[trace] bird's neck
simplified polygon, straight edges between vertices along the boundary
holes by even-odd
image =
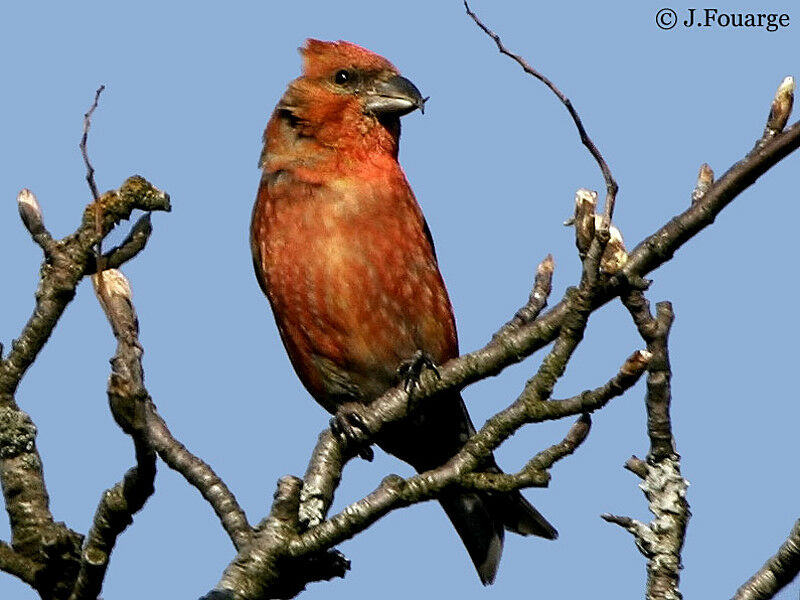
[[[301,179],[309,181],[331,172],[356,176],[361,172],[375,169],[398,168],[397,159],[400,131],[399,118],[380,120],[371,115],[357,114],[345,111],[334,118],[329,114],[323,119],[315,119],[316,115],[306,115],[282,110],[278,107],[271,118],[264,135],[264,149],[261,156],[261,166],[268,174],[286,170]]]

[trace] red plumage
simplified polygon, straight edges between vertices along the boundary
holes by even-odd
[[[312,396],[332,414],[346,401],[370,402],[401,381],[399,368],[422,353],[439,365],[458,355],[455,320],[423,215],[398,162],[399,117],[425,104],[418,90],[382,57],[351,43],[308,40],[302,51],[304,75],[290,83],[266,127],[261,165],[263,172],[251,223],[251,245],[257,278],[271,304],[282,339],[297,374]],[[518,494],[452,494],[440,500],[468,550],[484,584],[493,581],[500,556],[504,528],[554,538],[557,532]],[[413,419],[384,428],[377,442],[381,447],[422,471],[441,465],[455,454],[474,430],[459,394],[433,400]],[[485,468],[496,469],[492,460]]]

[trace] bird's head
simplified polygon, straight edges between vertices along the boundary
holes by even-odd
[[[396,67],[379,55],[355,44],[344,41],[331,42],[309,39],[300,50],[303,61],[303,75],[292,82],[276,108],[276,116],[287,119],[301,136],[311,137],[326,145],[339,146],[344,142],[350,143],[357,139],[368,144],[371,140],[382,146],[392,146],[395,153],[399,132],[399,118],[417,109],[423,111],[426,100],[414,84],[400,75]]]
[[[363,113],[378,116],[388,115],[398,117],[409,113],[418,108],[423,112],[426,99],[412,82],[401,76],[394,65],[379,55],[355,44],[345,41],[331,42],[309,39],[300,50],[303,60],[303,78],[328,94],[332,99],[337,97],[360,108]]]

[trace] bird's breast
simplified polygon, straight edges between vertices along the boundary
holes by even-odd
[[[362,388],[368,398],[395,384],[397,368],[421,349],[440,364],[458,353],[452,309],[416,202],[408,189],[405,194],[390,193],[398,185],[388,181],[371,186],[349,179],[337,179],[326,186],[276,187],[259,199],[264,205],[254,217],[254,234],[261,251],[266,287],[282,336],[298,373],[313,393],[326,383],[318,365],[323,361],[328,371],[331,364]]]

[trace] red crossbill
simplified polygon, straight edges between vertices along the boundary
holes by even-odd
[[[368,403],[403,381],[403,367],[422,357],[439,365],[459,354],[453,310],[439,270],[430,231],[397,158],[401,116],[425,105],[419,90],[384,58],[352,43],[308,40],[302,49],[303,75],[290,83],[267,124],[260,164],[263,172],[252,217],[251,245],[257,278],[272,307],[280,335],[299,378],[317,402],[334,415],[346,403]],[[532,534],[553,539],[557,531],[517,492],[500,494],[452,491],[439,500],[466,547],[484,585],[493,582],[501,555],[505,529],[524,535]],[[376,441],[379,446],[422,472],[440,466],[450,459],[475,431],[459,393],[451,393],[430,401],[405,421],[383,428]],[[495,471],[493,458],[482,468]]]

